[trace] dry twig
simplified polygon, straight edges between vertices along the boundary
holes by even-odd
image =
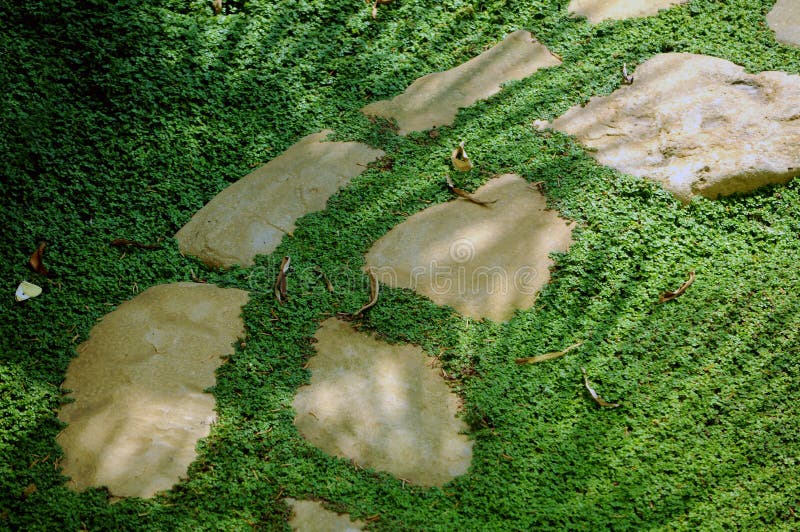
[[[603,407],[614,408],[622,406],[617,403],[609,403],[599,396],[595,390],[591,386],[588,380],[585,368],[581,367],[581,370],[586,388],[596,403]]]
[[[532,357],[519,358],[514,361],[518,364],[525,364],[536,363],[560,357],[572,350],[577,348],[583,344],[583,340],[572,345],[561,351],[557,351],[551,352],[545,354]]]
[[[498,200],[486,201],[475,198],[475,196],[461,189],[454,186],[454,184],[449,175],[447,175],[446,180],[448,189],[454,194],[471,202],[485,207],[494,203]]]
[[[285,256],[282,260],[274,288],[274,292],[277,300],[281,305],[287,299],[287,276],[291,262],[290,256]]]
[[[689,274],[689,278],[675,291],[666,291],[662,293],[659,299],[658,303],[663,303],[675,299],[683,294],[690,285],[694,282],[695,278],[695,272],[691,271]]]

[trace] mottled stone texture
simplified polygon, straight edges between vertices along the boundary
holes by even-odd
[[[622,19],[651,16],[657,14],[659,10],[664,9],[687,2],[689,0],[572,0],[568,6],[568,13],[586,17],[591,23],[596,24],[607,19]]]
[[[203,391],[215,384],[215,370],[222,362],[221,357],[234,353],[233,343],[245,333],[240,309],[248,300],[248,292],[202,284],[176,283],[150,288],[108,314],[91,330],[89,339],[78,347],[78,357],[71,362],[63,386],[75,401],[60,408],[59,418],[69,425],[57,438],[65,453],[62,465],[70,487],[81,490],[91,486],[106,486],[116,496],[148,497],[177,483],[195,457],[195,447],[198,440],[208,435],[214,416],[214,396]]]
[[[366,169],[366,165],[384,155],[383,151],[356,142],[323,142],[331,131],[326,130],[303,138],[279,156],[222,191],[192,217],[190,221],[175,235],[181,252],[199,257],[205,263],[214,266],[228,267],[233,265],[252,266],[255,255],[271,253],[278,246],[284,235],[293,232],[296,220],[307,213],[324,209],[329,197]]]
[[[571,243],[571,225],[554,211],[546,209],[546,198],[519,176],[508,174],[491,180],[475,192],[474,197],[495,203],[483,206],[461,198],[434,206],[414,215],[393,229],[373,245],[366,257],[367,266],[371,267],[383,284],[395,287],[412,289],[441,305],[450,305],[463,314],[477,319],[484,318],[500,321],[508,320],[517,309],[524,309],[533,305],[537,292],[549,281],[549,269],[553,262],[549,254],[558,251],[566,251]]]
[[[298,389],[293,405],[296,412],[295,424],[302,435],[314,445],[330,454],[351,459],[361,466],[385,471],[418,485],[440,485],[466,472],[471,462],[472,442],[463,433],[468,427],[456,416],[459,402],[429,358],[416,346],[387,344],[365,334],[356,332],[348,324],[331,317],[324,322],[316,334],[316,355],[310,359],[311,383]]]
[[[324,508],[322,504],[317,501],[288,499],[284,500],[293,508],[289,523],[293,531],[302,532],[354,532],[363,529],[364,524],[360,521],[352,522],[347,514],[338,514]]]
[[[541,68],[558,65],[561,61],[540,44],[526,31],[517,31],[510,34],[500,43],[476,57],[448,71],[429,74],[416,80],[401,94],[392,99],[372,103],[363,108],[362,112],[369,115],[396,119],[401,135],[413,131],[424,130],[453,123],[459,108],[470,106],[478,100],[485,99],[499,91],[503,82],[526,78]]]
[[[767,14],[767,22],[770,28],[775,32],[776,40],[791,45],[800,46],[800,0],[777,0],[771,11]]]
[[[725,60],[701,55],[672,53],[657,55],[636,68],[633,85],[623,85],[609,96],[594,98],[584,106],[575,106],[553,122],[551,127],[576,136],[578,141],[592,149],[592,155],[602,164],[633,175],[656,180],[684,201],[697,194],[710,198],[751,191],[767,184],[788,182],[800,172],[800,76],[778,72],[746,73],[743,68]]]

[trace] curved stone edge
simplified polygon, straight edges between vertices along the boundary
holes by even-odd
[[[452,124],[460,108],[469,106],[480,100],[488,98],[501,90],[502,83],[522,79],[531,75],[541,68],[560,65],[561,61],[544,46],[534,39],[528,31],[519,30],[508,35],[497,45],[464,63],[447,71],[428,74],[414,81],[404,92],[393,98],[372,103],[362,108],[361,112],[370,116],[378,116],[397,121],[399,134],[404,135],[412,131],[418,131]]]
[[[293,531],[304,532],[355,532],[364,528],[365,523],[361,521],[351,521],[349,514],[341,514],[328,510],[319,502],[311,500],[299,500],[291,498],[283,499],[292,509],[289,524]]]
[[[768,26],[774,31],[776,40],[782,43],[794,46],[800,46],[800,1],[796,0],[777,0],[777,1],[766,17]]]
[[[515,311],[531,308],[540,290],[549,280],[552,252],[566,252],[571,244],[574,224],[547,207],[545,196],[517,174],[506,174],[491,179],[474,193],[472,197],[491,203],[482,206],[460,198],[432,206],[414,215],[395,227],[373,244],[365,256],[366,267],[371,268],[380,282],[389,286],[413,290],[440,305],[447,305],[464,315],[477,319],[487,318],[499,322],[510,319]]]
[[[175,234],[181,253],[196,256],[212,267],[252,266],[256,255],[269,254],[277,248],[284,236],[294,230],[296,220],[308,213],[324,209],[329,198],[352,179],[365,171],[367,164],[385,155],[383,151],[355,142],[325,142],[326,137],[333,131],[325,130],[303,138],[274,159],[223,190],[201,209]]]
[[[294,423],[301,435],[313,445],[330,455],[351,459],[360,466],[385,471],[403,480],[422,486],[441,485],[467,472],[471,462],[473,441],[465,433],[469,428],[458,415],[461,400],[449,387],[437,369],[432,367],[430,358],[418,346],[387,344],[370,335],[355,331],[350,325],[336,318],[330,318],[321,324],[315,335],[315,355],[309,359],[308,368],[311,372],[311,383],[298,389],[292,404],[296,414]]]
[[[658,182],[683,202],[688,202],[695,196],[717,199],[731,194],[751,192],[765,185],[786,183],[800,174],[800,153],[790,147],[800,144],[800,76],[770,71],[750,75],[740,66],[726,60],[710,56],[684,53],[657,54],[638,66],[633,85],[623,85],[609,95],[592,98],[587,104],[574,106],[552,122],[536,121],[535,127],[556,129],[576,137],[599,163],[625,173]],[[743,102],[745,106],[739,110],[734,107]]]
[[[605,20],[621,20],[631,18],[641,18],[656,15],[659,11],[673,7],[680,4],[686,3],[690,0],[571,0],[567,8],[570,15],[586,17],[591,24],[597,24]]]
[[[215,371],[222,363],[221,357],[233,354],[235,341],[245,335],[241,310],[250,297],[246,291],[194,283],[173,283],[149,288],[105,316],[92,329],[88,340],[77,346],[78,356],[71,361],[62,388],[70,390],[74,401],[61,406],[58,416],[68,426],[56,437],[63,450],[62,473],[70,477],[67,487],[80,491],[90,487],[106,486],[114,496],[151,498],[157,492],[169,489],[185,475],[189,465],[195,459],[197,442],[208,435],[214,419],[215,398],[204,391],[215,384]]]

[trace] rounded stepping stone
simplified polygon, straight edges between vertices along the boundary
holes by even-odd
[[[352,532],[364,529],[364,523],[358,521],[352,522],[347,514],[339,514],[326,509],[319,502],[306,500],[297,500],[287,497],[286,502],[292,508],[292,512],[289,523],[293,531],[302,532]]]
[[[578,141],[591,149],[591,155],[600,163],[626,173],[655,180],[687,202],[693,194],[713,198],[730,194],[748,192],[768,184],[788,182],[800,172],[800,76],[777,72],[765,72],[755,75],[747,74],[743,68],[725,60],[707,56],[681,53],[659,54],[637,67],[633,84],[623,86],[608,96],[594,98],[584,106],[574,106],[549,126],[576,136]]]
[[[349,325],[334,317],[324,321],[315,336],[317,354],[310,359],[311,383],[298,389],[293,405],[296,412],[295,424],[302,435],[315,446],[332,455],[349,458],[361,466],[389,472],[399,478],[423,486],[440,485],[467,471],[471,462],[472,442],[463,433],[468,428],[457,416],[459,401],[419,347],[408,345],[390,345],[353,330]]]
[[[570,14],[586,17],[593,25],[607,19],[624,19],[651,16],[657,14],[660,10],[688,2],[688,0],[571,0],[567,9]]]
[[[404,135],[412,131],[424,130],[453,123],[459,108],[469,106],[498,92],[505,81],[524,79],[541,68],[558,65],[562,62],[545,47],[532,38],[529,32],[520,30],[510,34],[499,44],[463,64],[448,71],[429,74],[416,80],[401,94],[390,100],[385,100],[366,105],[361,111],[368,115],[396,119],[400,134]]]
[[[551,252],[567,250],[571,243],[572,226],[554,211],[546,209],[546,198],[518,175],[507,174],[491,180],[472,194],[476,199],[494,203],[482,206],[461,198],[434,206],[412,216],[378,240],[366,256],[366,262],[384,285],[412,289],[439,304],[452,306],[462,314],[478,319],[487,318],[497,321],[509,320],[516,309],[525,309],[533,305],[537,292],[549,281],[549,270],[553,263],[549,256]]]
[[[193,283],[176,283],[151,287],[107,315],[91,330],[89,339],[78,347],[78,355],[69,366],[63,388],[70,389],[74,402],[62,406],[58,417],[69,425],[56,437],[65,454],[62,463],[64,474],[70,476],[69,486],[79,491],[92,486],[106,486],[116,496],[148,497],[177,483],[195,457],[195,447],[198,440],[208,435],[214,418],[214,397],[203,390],[215,384],[215,371],[224,356],[234,353],[232,344],[245,333],[240,309],[249,299],[246,291]]]
[[[251,266],[256,255],[270,253],[275,250],[284,236],[294,230],[296,220],[307,213],[325,209],[327,199],[365,170],[367,164],[383,156],[384,152],[356,142],[323,142],[332,131],[325,130],[305,137],[273,160],[223,190],[193,216],[189,222],[175,235],[182,253],[198,256],[207,265],[226,267],[234,265]]]
[[[767,15],[767,22],[769,27],[775,32],[776,40],[783,43],[796,46],[800,46],[800,0],[777,0],[771,11]]]

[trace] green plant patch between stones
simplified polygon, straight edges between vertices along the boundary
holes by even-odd
[[[590,24],[567,16],[566,1],[403,0],[379,7],[376,20],[365,3],[356,1],[227,1],[219,17],[205,1],[68,2],[25,2],[3,12],[3,100],[0,268],[4,290],[0,342],[0,529],[289,530],[287,497],[313,500],[378,530],[607,529],[794,529],[800,513],[797,430],[800,425],[800,301],[800,186],[796,181],[717,201],[699,199],[684,206],[656,185],[600,166],[570,137],[530,126],[619,87],[622,61],[631,68],[662,52],[688,52],[724,58],[755,72],[771,69],[800,74],[800,50],[778,43],[765,22],[772,0],[694,1],[646,18]],[[452,148],[463,139],[476,168],[459,176],[459,187],[473,192],[495,174],[515,173],[542,186],[553,208],[578,223],[569,252],[555,256],[554,272],[532,308],[518,312],[505,324],[469,319],[406,290],[382,287],[379,302],[353,325],[390,342],[413,342],[438,359],[464,401],[464,417],[474,441],[471,469],[443,487],[422,488],[325,454],[304,440],[293,425],[293,394],[311,378],[303,366],[314,352],[311,340],[320,322],[337,313],[358,311],[370,298],[363,256],[375,241],[414,213],[452,198],[444,184]],[[57,467],[63,453],[54,438],[64,428],[57,418],[66,368],[96,320],[152,285],[196,280],[250,291],[243,315],[247,337],[216,374],[217,421],[182,482],[151,499],[114,499],[101,487],[73,493]],[[256,257],[254,267],[216,271],[180,254],[172,235],[218,192],[306,135],[327,128],[336,131],[335,140],[363,142],[387,154],[329,200],[325,210],[304,216],[272,255]],[[394,97],[424,74],[456,67],[521,28],[563,59],[561,66],[545,69],[464,110],[434,138],[423,132],[399,137],[390,122],[367,119],[358,110],[370,102]],[[286,304],[276,303],[272,287],[284,255],[293,257]],[[580,341],[582,346],[546,363],[517,365],[515,359],[561,350]],[[12,294],[22,279],[44,287],[41,296],[16,304]],[[49,278],[30,271],[27,259],[43,240]],[[658,304],[661,293],[676,290],[693,270],[696,281],[676,300]],[[581,367],[599,396],[622,407],[610,409],[595,404],[584,385]],[[157,249],[109,246],[114,238],[159,245]],[[330,293],[318,270],[332,282]]]

